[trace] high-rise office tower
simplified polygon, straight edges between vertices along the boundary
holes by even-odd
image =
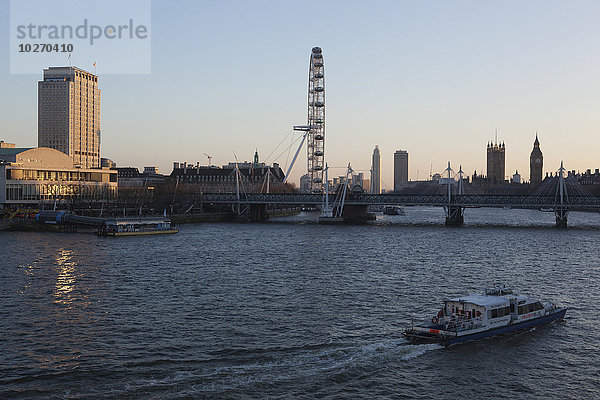
[[[38,146],[54,148],[72,157],[75,165],[84,168],[95,168],[100,167],[100,93],[97,76],[81,69],[70,67],[50,67],[43,71],[43,80],[38,83]]]
[[[501,144],[489,142],[487,146],[487,177],[493,185],[505,183],[505,147],[504,143]]]
[[[379,147],[375,146],[372,157],[371,182],[371,194],[381,194],[381,157]]]
[[[394,154],[394,190],[398,190],[402,183],[408,181],[408,164],[409,152],[402,150],[397,150]]]
[[[530,181],[532,185],[538,185],[542,182],[543,166],[543,155],[540,148],[540,145],[537,134],[534,142],[533,149],[530,156]]]

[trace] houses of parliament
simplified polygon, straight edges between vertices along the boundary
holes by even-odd
[[[501,185],[506,182],[505,153],[505,144],[494,141],[487,144],[487,181],[492,185]],[[541,151],[538,137],[536,132],[536,137],[533,145],[533,149],[530,155],[530,183],[533,187],[541,184],[543,176],[543,155]],[[519,176],[517,172],[514,176]]]

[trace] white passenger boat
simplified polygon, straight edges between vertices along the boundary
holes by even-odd
[[[100,236],[130,236],[145,235],[168,234],[178,233],[178,229],[176,229],[170,219],[163,217],[138,217],[136,218],[120,218],[106,219],[101,227],[99,227],[98,234]]]
[[[530,329],[537,326],[563,319],[567,310],[567,307],[559,307],[553,303],[543,303],[530,297],[518,295],[509,288],[504,286],[495,286],[486,289],[481,295],[474,294],[444,301],[442,308],[431,320],[421,326],[414,325],[404,332],[404,336],[409,340],[415,343],[437,343],[446,346],[468,341]]]

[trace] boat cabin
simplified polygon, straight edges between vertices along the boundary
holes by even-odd
[[[492,328],[506,325],[512,322],[518,322],[541,316],[545,313],[545,308],[540,301],[515,294],[510,288],[504,287],[487,288],[482,295],[472,295],[446,300],[443,308],[433,322],[443,322],[447,323],[451,326],[467,324],[471,329],[481,326]]]
[[[445,307],[445,315],[452,319],[456,319],[460,321],[471,321],[476,324],[489,326],[502,325],[509,323],[511,319],[510,302],[508,298],[502,297],[479,295],[471,295],[444,301]]]

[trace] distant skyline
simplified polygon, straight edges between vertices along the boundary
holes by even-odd
[[[80,59],[76,51],[72,54],[72,64],[93,73],[96,60],[101,96],[102,157],[113,159],[120,166],[158,166],[162,173],[170,173],[173,161],[209,163],[204,153],[211,154],[213,164],[224,165],[235,158],[250,161],[257,148],[263,162],[278,161],[284,170],[296,147],[276,160],[263,160],[292,129],[292,125],[306,123],[307,73],[311,47],[323,48],[326,90],[326,160],[331,167],[330,176],[342,175],[349,161],[354,170],[369,176],[373,147],[380,145],[382,168],[382,189],[393,189],[393,154],[401,148],[410,152],[409,179],[428,179],[430,172],[443,172],[449,160],[456,171],[461,164],[465,173],[486,173],[486,144],[497,136],[506,146],[506,174],[511,177],[517,169],[526,181],[529,177],[529,158],[537,130],[544,159],[544,173],[557,171],[562,159],[567,169],[582,170],[600,167],[596,151],[599,147],[600,40],[599,1],[417,2],[319,2],[222,2],[152,1],[152,67],[150,75],[102,75],[102,60]],[[0,66],[1,99],[0,139],[25,147],[37,146],[37,83],[43,75],[10,75],[8,58]],[[0,51],[9,54],[9,0],[0,1]],[[306,171],[306,152],[301,153],[291,178],[295,185]]]

